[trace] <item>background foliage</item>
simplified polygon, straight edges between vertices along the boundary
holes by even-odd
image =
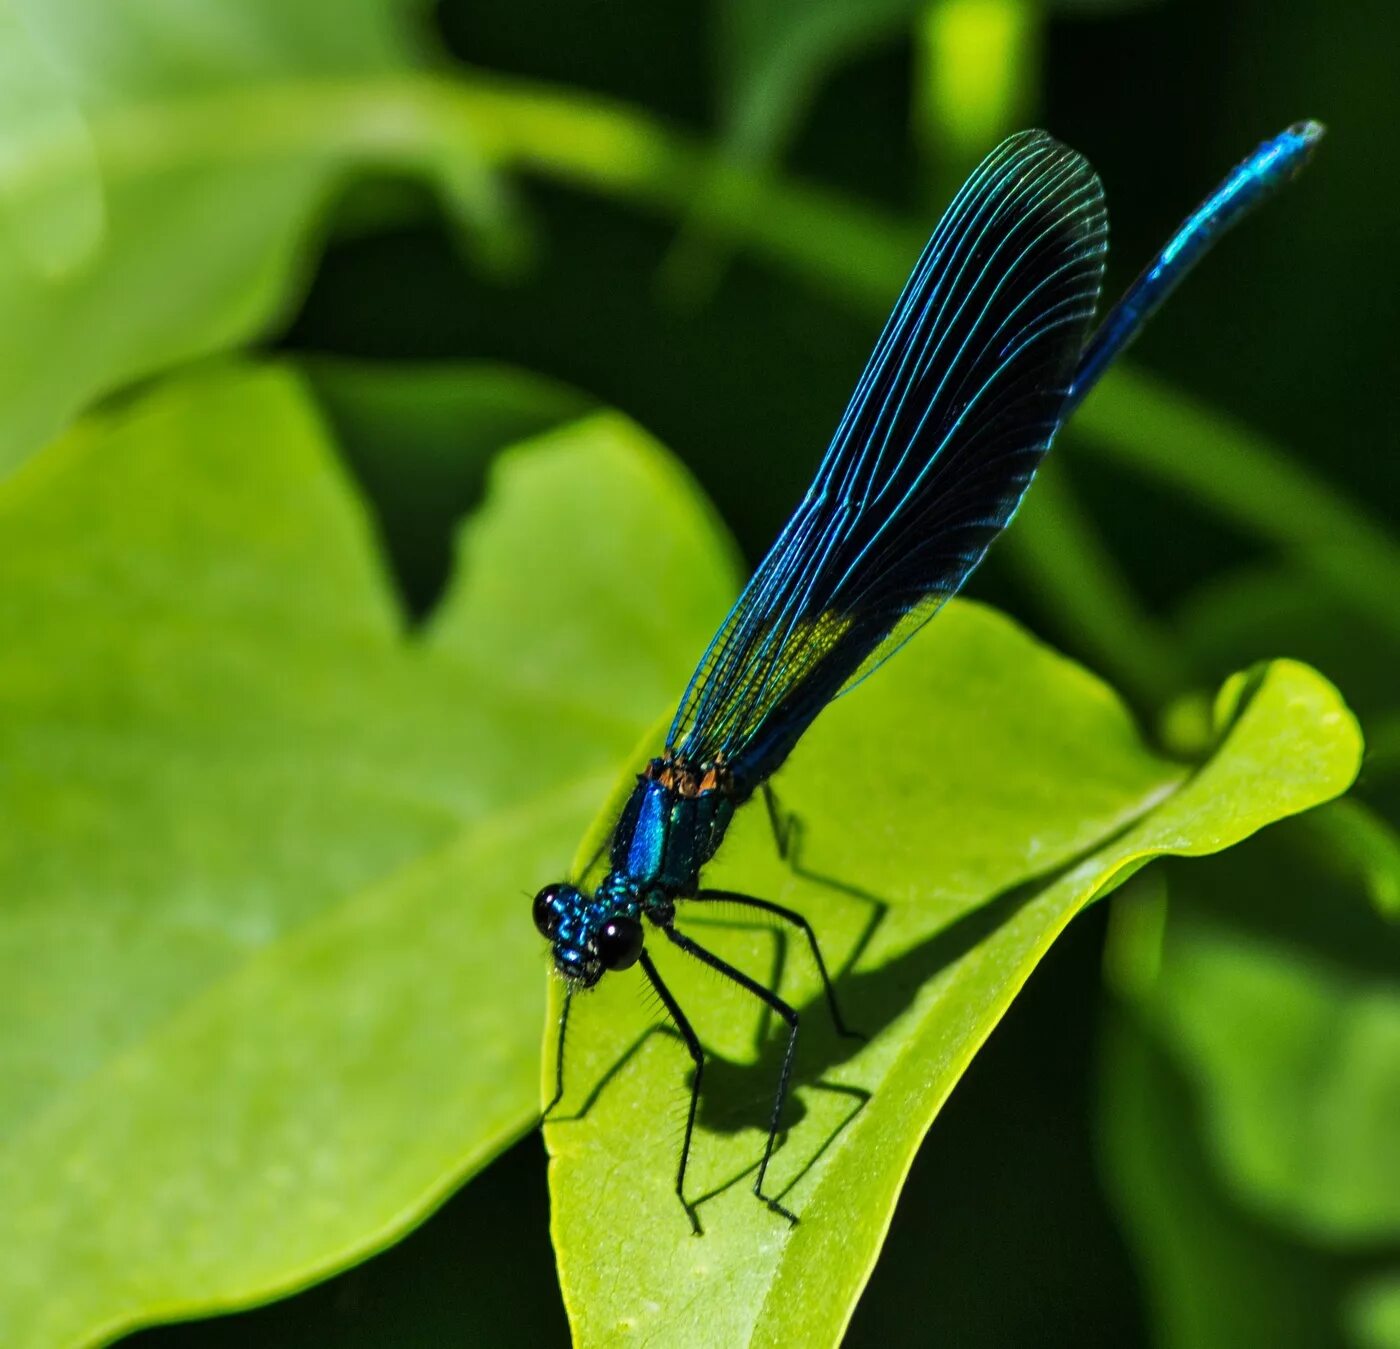
[[[164,1292],[174,1211],[150,1181],[186,1146],[233,1131],[247,1096],[219,1097],[219,1061],[201,1058],[220,1020],[263,1075],[265,1175],[346,1260],[402,1232],[412,1213],[347,1222],[334,1197],[418,1185],[422,1207],[516,1136],[528,1111],[541,1011],[529,930],[482,930],[479,966],[425,988],[394,955],[453,918],[431,901],[458,882],[522,889],[584,829],[616,769],[676,688],[737,571],[694,500],[648,448],[626,421],[585,421],[595,454],[623,456],[611,489],[529,496],[527,458],[500,461],[516,490],[455,539],[499,449],[568,423],[595,401],[618,408],[682,456],[752,561],[803,487],[890,298],[948,188],[1002,130],[1033,120],[1085,151],[1106,179],[1120,286],[1192,201],[1254,141],[1303,114],[1324,118],[1332,133],[1300,186],[1220,250],[1078,420],[975,588],[1112,682],[1168,750],[1200,753],[1210,741],[1210,691],[1256,658],[1297,656],[1326,672],[1361,718],[1369,748],[1357,792],[1210,862],[1158,864],[1071,926],[969,1070],[919,1154],[850,1343],[1400,1345],[1400,840],[1400,573],[1390,392],[1400,292],[1393,279],[1397,16],[1392,6],[931,0],[927,3],[468,4],[11,1],[0,12],[0,450],[6,518],[5,927],[4,1163],[13,1286],[54,1319],[31,1328],[36,1344],[95,1334],[102,1317],[37,1275],[56,1173],[94,1241],[117,1213],[149,1320],[297,1287],[326,1263],[263,1247],[261,1214],[212,1170],[230,1225],[207,1243],[197,1281]],[[265,1310],[138,1336],[185,1344],[562,1339],[539,1142],[525,1138],[398,1247]],[[376,1127],[348,1043],[400,1045],[394,1017],[433,1017],[465,1034],[403,1055],[392,1113],[460,1089],[402,1158],[365,1153]],[[618,529],[579,565],[640,592],[654,639],[567,594],[537,610],[603,511]],[[280,1112],[325,1143],[323,1192],[277,1172]],[[493,689],[493,651],[526,639],[521,669],[567,669],[580,703],[550,708],[555,683]],[[321,1088],[276,1056],[284,1015],[323,1029]],[[291,364],[185,372],[146,396],[138,386],[180,364],[255,342]],[[188,1078],[184,1113],[136,1108],[161,1073]],[[156,556],[205,586],[173,602],[146,567]],[[97,866],[120,903],[98,919],[82,905]],[[457,547],[472,578],[512,576],[513,591],[448,584]],[[73,785],[95,780],[123,802],[116,821]],[[476,1109],[482,1081],[511,1097],[498,1114]],[[322,981],[328,949],[361,977]],[[158,944],[132,945],[158,905]],[[176,807],[189,835],[159,832]]]

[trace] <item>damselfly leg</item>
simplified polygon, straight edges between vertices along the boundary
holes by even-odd
[[[769,914],[797,928],[805,935],[821,978],[833,1023],[838,1033],[846,1038],[865,1039],[863,1033],[848,1027],[842,1016],[834,987],[815,932],[808,921],[800,914],[770,901],[736,892],[717,889],[701,889],[688,902],[722,902],[749,908]]]
[[[788,1025],[789,1033],[774,1101],[763,1155],[753,1189],[754,1194],[771,1209],[795,1225],[798,1218],[775,1198],[764,1193],[763,1184],[775,1146],[783,1109],[786,1102],[795,1056],[799,1024],[799,1014],[780,997],[672,927],[664,926],[660,929],[672,943],[765,1003]],[[698,1101],[701,1051],[697,1040],[690,1048],[697,1067],[678,1176],[678,1193],[698,1232],[698,1223],[690,1206],[684,1198],[683,1185]],[[693,1035],[670,996],[663,988],[648,962],[647,972],[687,1040]]]
[[[800,846],[802,823],[800,817],[794,812],[782,813],[774,791],[766,780],[761,786],[761,790],[779,858],[788,862],[794,870],[798,870],[798,850]]]
[[[802,818],[793,811],[784,812],[770,783],[766,781],[760,787],[778,855],[795,875],[847,896],[869,908],[868,918],[838,973],[838,979],[853,970],[871,940],[887,909],[886,903],[877,896],[840,878],[815,871],[806,866],[800,858],[804,835]],[[818,964],[821,968],[829,1002],[832,998],[832,983],[818,953]],[[833,1008],[833,1015],[842,1034],[866,1039],[862,1032],[847,1030]]]
[[[697,1236],[703,1233],[696,1212],[685,1196],[685,1179],[702,1084],[704,1065],[704,1054],[699,1039],[689,1021],[644,949],[639,960],[645,974],[666,1008],[682,1037],[693,1060],[694,1068],[691,1094],[676,1182],[676,1193],[691,1223],[693,1232]]]
[[[541,1122],[547,1121],[562,1099],[564,1092],[564,1057],[566,1036],[573,995],[572,989],[565,986],[556,1042],[555,1061],[555,1093],[542,1112]]]

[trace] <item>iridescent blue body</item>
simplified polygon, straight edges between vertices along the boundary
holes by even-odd
[[[702,768],[700,776],[712,778],[708,785],[687,790],[682,787],[688,775],[675,770],[671,761],[656,759],[647,766],[623,811],[616,829],[610,855],[613,870],[603,884],[639,889],[645,898],[658,893],[677,898],[695,889],[700,869],[716,852],[737,804],[731,780]]]
[[[1325,131],[1318,121],[1304,120],[1263,143],[1240,163],[1180,226],[1101,325],[1087,349],[1068,398],[1066,414],[1072,412],[1110,364],[1126,348],[1200,258],[1216,243],[1223,233],[1275,193],[1305,167]]]
[[[589,944],[596,933],[620,918],[636,920],[644,916],[656,924],[668,924],[674,916],[675,901],[696,894],[700,871],[718,849],[735,810],[743,798],[732,776],[722,765],[704,764],[692,769],[672,758],[655,758],[640,775],[614,830],[609,853],[611,868],[591,898],[576,890],[554,897],[557,925],[553,941],[556,966],[566,977],[589,984],[602,972]]]
[[[779,1128],[796,1046],[798,1015],[781,997],[704,948],[676,927],[679,906],[719,900],[756,909],[803,932],[819,971],[838,1032],[848,1033],[815,934],[803,916],[760,898],[701,887],[701,872],[720,846],[736,810],[760,789],[764,793],[781,854],[788,847],[767,782],[821,711],[885,661],[959,589],[1015,512],[1056,431],[1157,308],[1224,231],[1299,172],[1323,131],[1317,123],[1302,121],[1258,148],[1189,216],[1096,331],[1091,332],[1106,252],[1107,225],[1101,185],[1085,159],[1040,132],[1023,132],[1000,145],[970,177],[937,227],[893,310],[809,489],[707,648],[678,706],[662,756],[647,763],[612,832],[608,873],[591,895],[569,883],[547,886],[535,896],[534,918],[568,987],[559,1032],[555,1105],[563,1094],[563,1051],[572,993],[595,984],[605,972],[640,964],[684,1040],[696,1067],[676,1189],[697,1233],[700,1225],[683,1189],[705,1058],[698,1037],[644,947],[647,926],[766,1004],[790,1030],[755,1192],[776,1211],[796,1221],[762,1186]]]

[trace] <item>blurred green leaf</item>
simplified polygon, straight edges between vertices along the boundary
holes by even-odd
[[[19,266],[30,268],[40,277],[54,283],[83,263],[100,241],[104,223],[101,185],[92,138],[79,105],[27,21],[22,0],[0,2],[0,211]],[[59,173],[37,174],[33,159],[38,149],[64,167]]]
[[[723,0],[718,11],[718,69],[721,85],[722,116],[732,151],[741,159],[757,160],[769,157],[787,140],[800,116],[830,70],[852,55],[900,32],[927,6],[926,0],[740,0]]]
[[[1400,1269],[1400,1156],[1394,1122],[1400,1115],[1400,935],[1382,923],[1345,879],[1318,864],[1307,839],[1314,811],[1205,866],[1170,871],[1170,889],[1117,897],[1106,955],[1110,980],[1127,1005],[1110,1020],[1104,1063],[1102,1119],[1108,1177],[1135,1247],[1163,1345],[1178,1349],[1245,1344],[1314,1345],[1346,1342],[1359,1346],[1385,1342],[1370,1332],[1369,1294],[1384,1290],[1383,1268]]]
[[[1348,1310],[1348,1317],[1358,1349],[1397,1349],[1400,1345],[1400,1276],[1387,1279],[1377,1279],[1356,1294]]]
[[[1201,1144],[1189,1090],[1167,1056],[1129,1016],[1120,1012],[1108,1018],[1101,1054],[1100,1134],[1107,1187],[1116,1202],[1143,1281],[1151,1343],[1159,1349],[1240,1349],[1244,1346],[1269,1346],[1273,1349],[1312,1349],[1341,1343],[1339,1305],[1348,1283],[1347,1274],[1325,1255],[1237,1208],[1213,1176]]]
[[[626,200],[670,217],[691,216],[717,237],[739,244],[866,309],[886,311],[925,240],[924,231],[829,190],[799,181],[775,180],[734,163],[699,140],[676,131],[641,110],[613,100],[492,72],[473,71],[469,78],[438,88],[443,103],[466,124],[482,157],[494,168],[519,171]]]
[[[281,0],[134,0],[117,6],[102,0],[7,0],[0,25],[0,208],[23,246],[0,250],[0,306],[7,319],[0,355],[0,467],[8,466],[51,436],[92,399],[175,362],[251,339],[278,318],[295,293],[315,230],[334,190],[352,167],[377,167],[424,176],[457,213],[489,224],[501,204],[464,128],[435,112],[433,81],[418,72],[417,0],[315,0],[290,6]]]
[[[604,415],[577,422],[500,460],[484,508],[462,532],[453,587],[424,632],[410,637],[380,568],[367,520],[301,381],[281,369],[199,373],[77,428],[0,486],[0,620],[7,657],[0,678],[0,967],[9,1013],[0,1026],[0,1342],[12,1347],[92,1340],[133,1324],[236,1305],[291,1289],[390,1241],[532,1123],[545,954],[528,918],[528,893],[556,872],[638,736],[679,686],[732,591],[731,557],[685,477],[626,422]]]
[[[1124,708],[1107,688],[991,611],[963,602],[950,608],[875,680],[829,710],[794,755],[777,788],[805,825],[802,875],[777,860],[761,809],[742,813],[706,883],[766,896],[809,915],[834,966],[857,959],[840,983],[848,1017],[874,1037],[862,1047],[833,1037],[809,962],[795,951],[782,990],[805,1015],[788,1137],[769,1178],[803,1220],[793,1229],[749,1194],[775,1078],[777,1040],[746,998],[662,949],[655,955],[712,1054],[689,1183],[706,1232],[696,1241],[672,1191],[689,1059],[673,1037],[648,1034],[635,975],[612,976],[574,1010],[564,1108],[581,1117],[547,1126],[561,1279],[579,1342],[600,1345],[626,1333],[667,1343],[837,1343],[877,1255],[908,1167],[937,1110],[1051,942],[1078,910],[1157,855],[1211,853],[1347,787],[1361,752],[1355,724],[1333,689],[1308,668],[1284,660],[1230,683],[1219,702],[1219,744],[1208,762],[1191,772],[1148,751]],[[772,935],[704,925],[706,943],[755,973],[774,973]],[[614,817],[605,811],[579,857],[588,857]],[[875,901],[886,907],[866,946]]]
[[[914,12],[916,65],[912,115],[914,130],[930,169],[935,205],[950,196],[973,166],[1004,136],[1031,122],[1040,100],[1044,14],[1040,0],[930,0]]]
[[[1350,797],[1330,804],[1306,816],[1304,837],[1314,840],[1325,858],[1358,876],[1377,912],[1392,920],[1400,920],[1400,834],[1381,816],[1358,799]]]
[[[1400,1119],[1400,978],[1387,979],[1334,964],[1322,956],[1238,933],[1192,907],[1177,904],[1168,925],[1162,968],[1144,1005],[1153,1027],[1204,1082],[1205,1128],[1221,1165],[1261,1211],[1296,1225],[1320,1241],[1368,1243],[1400,1239],[1400,1150],[1395,1123]]]
[[[1363,1249],[1400,1241],[1400,1155],[1394,1123],[1400,1112],[1400,933],[1365,902],[1356,876],[1349,876],[1315,845],[1315,817],[1354,804],[1343,800],[1297,819],[1215,862],[1172,877],[1170,918],[1151,942],[1150,976],[1120,984],[1140,1020],[1178,1063],[1200,1096],[1201,1135],[1214,1167],[1241,1206],[1320,1245]],[[1116,923],[1110,949],[1141,947],[1132,929]]]

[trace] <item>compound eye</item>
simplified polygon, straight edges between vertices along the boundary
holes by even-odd
[[[636,962],[642,952],[644,937],[642,926],[638,920],[625,916],[620,916],[609,921],[596,936],[596,947],[599,958],[606,969],[615,971],[628,968]]]
[[[552,939],[559,925],[571,887],[563,884],[553,884],[545,887],[538,892],[533,901],[532,915],[535,926],[544,937]]]

